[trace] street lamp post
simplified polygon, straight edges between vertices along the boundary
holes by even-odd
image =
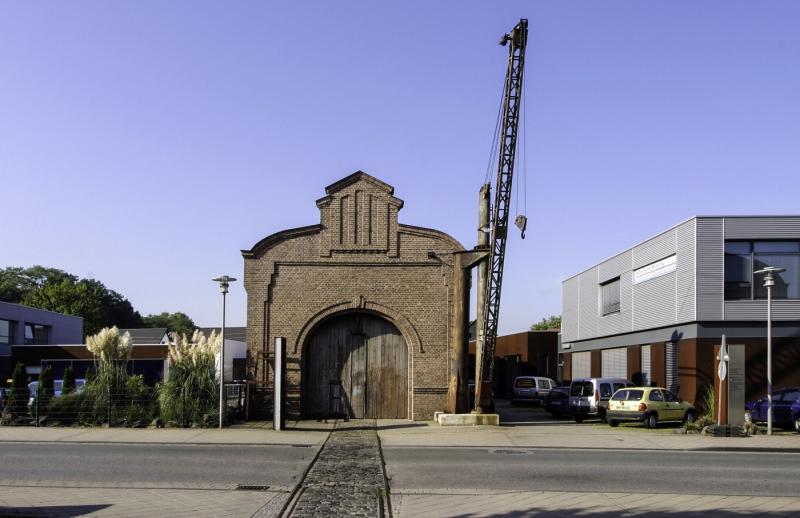
[[[229,288],[229,283],[238,280],[226,275],[211,279],[219,284],[223,298],[222,313],[222,323],[220,339],[221,338],[219,370],[219,381],[220,385],[219,394],[219,429],[223,428],[225,411],[224,384],[224,375],[225,357],[224,353],[225,345],[225,329],[226,307],[226,298]]]
[[[771,330],[772,324],[771,310],[772,288],[775,283],[775,275],[785,271],[785,268],[775,267],[770,266],[754,272],[754,274],[764,274],[764,285],[767,290],[767,398],[768,402],[767,421],[767,435],[772,435],[773,413],[772,390],[772,334]]]

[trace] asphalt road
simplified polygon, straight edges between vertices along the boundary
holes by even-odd
[[[796,497],[800,475],[800,454],[770,453],[593,450],[496,448],[492,449],[385,447],[383,452],[392,490],[470,489],[548,491],[569,491],[782,496]]]
[[[119,444],[53,443],[10,443],[1,444],[2,462],[0,469],[0,483],[45,485],[52,482],[61,485],[73,483],[79,486],[175,488],[232,488],[239,484],[290,487],[295,484],[316,453],[316,448],[305,447],[236,445]]]

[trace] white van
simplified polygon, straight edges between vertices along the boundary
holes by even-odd
[[[617,390],[634,385],[625,379],[617,378],[582,378],[573,380],[570,386],[569,403],[569,410],[575,422],[579,423],[588,418],[599,418],[604,421],[609,399]]]
[[[533,376],[521,376],[514,379],[512,404],[516,404],[522,402],[536,402],[540,403],[549,393],[551,389],[557,385],[555,381],[549,378]]]

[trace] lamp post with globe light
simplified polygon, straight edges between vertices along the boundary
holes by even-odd
[[[768,403],[767,414],[767,435],[772,435],[773,413],[772,390],[772,334],[771,330],[772,324],[771,306],[772,294],[772,288],[775,283],[775,275],[785,271],[785,268],[768,266],[760,270],[754,271],[754,275],[759,274],[764,274],[764,286],[767,290],[767,399]]]
[[[226,296],[228,292],[230,283],[238,279],[225,275],[212,279],[212,280],[219,283],[221,293],[223,297],[222,314],[221,341],[219,367],[219,381],[220,385],[219,394],[219,429],[223,428],[225,411],[224,384],[224,375],[225,357],[224,353],[225,345],[225,329],[226,307]]]

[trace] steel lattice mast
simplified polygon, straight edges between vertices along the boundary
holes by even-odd
[[[512,31],[504,36],[500,43],[509,46],[509,56],[505,84],[502,112],[502,126],[500,137],[498,168],[495,190],[495,198],[492,211],[489,264],[489,277],[486,284],[485,311],[483,334],[482,381],[490,384],[493,380],[494,360],[497,335],[504,262],[508,228],[513,177],[522,92],[525,51],[528,32],[528,19],[521,19]],[[522,215],[517,222],[524,234],[525,219]],[[476,407],[480,408],[479,396],[476,395]]]

